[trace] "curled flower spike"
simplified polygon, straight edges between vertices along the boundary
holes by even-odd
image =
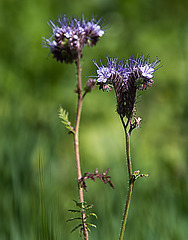
[[[99,24],[101,20],[96,20],[93,16],[91,21],[87,21],[84,17],[80,18],[75,18],[69,19],[65,16],[57,20],[57,26],[51,19],[48,24],[51,26],[53,32],[52,36],[48,39],[44,37],[44,46],[50,49],[50,51],[56,60],[62,62],[71,63],[77,60],[78,54],[81,55],[83,48],[86,44],[90,46],[96,45],[99,39],[104,33]]]
[[[98,67],[97,74],[97,85],[99,85],[99,89],[105,91],[110,89],[110,86],[113,86],[115,90],[117,101],[117,110],[118,114],[122,117],[126,116],[129,120],[132,118],[135,108],[136,96],[137,90],[145,90],[150,87],[153,82],[153,75],[156,69],[160,62],[157,58],[153,63],[149,63],[149,57],[144,58],[144,54],[140,57],[134,58],[133,57],[125,61],[121,59],[118,63],[117,58],[111,59],[113,58],[107,58],[107,63],[105,67],[100,60],[101,66],[99,66],[94,60],[94,64]]]
[[[141,57],[137,57],[135,60],[133,57],[129,59],[125,62],[125,67],[127,70],[127,76],[132,73],[136,76],[135,77],[137,76],[137,88],[140,90],[145,90],[149,87],[150,87],[153,82],[152,77],[153,79],[153,73],[159,68],[155,69],[159,64],[160,62],[161,61],[156,58],[155,62],[149,63],[149,57],[148,55],[145,59],[143,54]]]

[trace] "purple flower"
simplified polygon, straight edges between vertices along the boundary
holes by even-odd
[[[111,77],[111,73],[109,68],[105,67],[101,67],[103,68],[99,68],[99,70],[97,70],[98,77],[97,81],[100,82],[106,83],[109,78]]]
[[[97,85],[99,85],[99,89],[103,89],[103,91],[110,90],[106,87],[112,84],[112,79],[118,76],[123,76],[124,74],[124,66],[123,68],[124,63],[125,62],[121,61],[117,64],[117,58],[112,59],[107,57],[107,64],[105,67],[102,63],[100,58],[101,68],[94,60],[94,63],[97,67],[98,68],[97,73]]]
[[[49,39],[44,38],[44,46],[50,49],[50,51],[56,60],[62,62],[71,63],[77,60],[79,53],[81,57],[81,55],[83,48],[86,44],[90,46],[96,45],[99,39],[104,33],[99,24],[101,20],[97,21],[93,16],[91,21],[87,21],[84,17],[80,18],[75,18],[69,19],[65,16],[57,20],[57,25],[52,21],[50,19],[49,25],[51,26],[53,34]]]
[[[137,57],[135,60],[133,57],[129,59],[125,62],[125,68],[127,72],[127,79],[129,76],[129,74],[133,74],[136,80],[137,86],[137,88],[141,90],[146,89],[151,86],[151,85],[153,82],[152,77],[153,79],[153,73],[159,68],[155,68],[159,65],[160,62],[161,61],[156,58],[155,62],[149,63],[149,57],[148,55],[145,59],[143,54],[141,57]]]
[[[153,75],[152,75],[155,70],[153,69],[155,68],[153,68],[146,64],[146,65],[142,67],[141,65],[140,70],[142,74],[142,78],[143,77],[150,79],[153,78]]]
[[[97,22],[94,17],[93,17],[89,23],[88,21],[85,25],[85,30],[87,37],[87,42],[88,46],[92,46],[96,44],[99,39],[99,37],[103,37],[101,36],[105,33],[104,32],[101,28],[99,24],[101,20],[100,20]]]
[[[149,57],[144,58],[144,54],[140,57],[134,58],[133,57],[125,61],[121,59],[118,63],[117,58],[111,59],[113,58],[107,58],[107,63],[105,67],[102,63],[100,59],[101,67],[94,60],[94,64],[98,67],[97,73],[97,77],[96,81],[99,86],[99,89],[102,89],[103,91],[107,91],[111,90],[110,86],[113,86],[115,90],[117,101],[117,111],[119,115],[123,117],[125,116],[129,119],[131,119],[133,115],[135,108],[136,96],[137,90],[141,90],[146,89],[152,85],[153,81],[153,75],[156,69],[160,62],[157,58],[153,63],[149,63]]]

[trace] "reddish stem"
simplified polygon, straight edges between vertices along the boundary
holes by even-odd
[[[77,106],[77,112],[75,126],[74,143],[75,149],[75,153],[77,169],[77,174],[78,180],[81,179],[82,175],[81,174],[80,157],[79,150],[79,133],[80,119],[82,107],[82,100],[83,100],[82,96],[81,77],[81,68],[80,64],[81,54],[78,54],[77,67],[77,76],[78,80],[77,85],[78,101]],[[85,217],[84,207],[82,207],[82,218],[83,228],[84,240],[88,240],[88,235],[86,222]],[[79,191],[80,203],[84,204],[83,188],[81,188],[78,184],[79,188]]]

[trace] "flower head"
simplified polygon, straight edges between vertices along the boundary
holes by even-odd
[[[143,54],[141,57],[137,57],[136,59],[132,57],[125,62],[125,67],[127,70],[127,78],[131,73],[133,74],[134,72],[135,77],[137,80],[137,88],[141,90],[146,89],[151,86],[151,85],[153,82],[152,77],[153,79],[153,73],[157,70],[156,68],[159,64],[160,62],[161,61],[156,58],[155,62],[149,63],[149,57],[148,55],[145,59]]]
[[[112,59],[107,57],[107,62],[106,66],[103,65],[101,59],[100,60],[101,66],[98,65],[96,61],[94,61],[94,63],[97,67],[98,68],[97,73],[98,76],[97,81],[97,85],[99,85],[99,89],[101,89],[104,91],[105,91],[107,86],[113,84],[112,78],[113,80],[116,75],[123,76],[124,74],[124,64],[123,60],[118,63],[117,62],[117,58]]]
[[[50,19],[49,25],[51,26],[53,33],[50,39],[44,38],[44,46],[50,49],[50,51],[53,55],[56,60],[61,62],[65,61],[67,63],[71,63],[77,60],[79,54],[81,55],[83,48],[86,44],[91,47],[97,43],[99,39],[104,33],[99,24],[101,20],[97,21],[93,16],[91,21],[87,21],[84,17],[80,18],[75,18],[69,19],[65,16],[57,20],[57,25],[52,21]]]
[[[137,90],[142,90],[146,89],[152,85],[153,81],[153,75],[160,61],[157,59],[153,62],[149,64],[149,57],[145,58],[143,54],[141,57],[133,58],[133,57],[125,61],[121,59],[118,63],[117,58],[111,59],[113,58],[107,58],[107,63],[105,67],[100,60],[101,66],[99,66],[94,60],[94,64],[98,67],[97,74],[97,85],[99,85],[99,89],[101,89],[104,91],[109,91],[111,86],[113,86],[115,90],[117,101],[117,110],[118,114],[122,117],[126,116],[129,120],[132,118],[135,108],[136,96]]]

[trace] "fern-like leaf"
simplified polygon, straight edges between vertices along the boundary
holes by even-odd
[[[82,223],[83,212],[86,213],[86,211],[90,210],[93,206],[92,204],[88,204],[85,202],[78,202],[75,200],[73,200],[78,208],[79,209],[73,209],[67,210],[73,213],[80,213],[81,215],[81,217],[74,217],[67,220],[66,222],[70,222],[75,220],[79,220],[82,222],[76,226],[71,232],[73,232],[78,229],[80,229],[80,233],[82,236],[83,232],[83,221]],[[90,231],[89,226],[92,227],[96,228],[96,225],[95,225],[91,223],[87,223],[87,219],[91,216],[95,217],[97,220],[97,216],[96,214],[92,212],[92,213],[85,214],[84,221],[85,225],[86,223],[86,227],[89,233]]]
[[[68,118],[68,112],[66,112],[61,106],[59,112],[59,117],[61,120],[61,121],[69,131],[71,133],[75,134],[74,128],[71,126],[71,123]]]

